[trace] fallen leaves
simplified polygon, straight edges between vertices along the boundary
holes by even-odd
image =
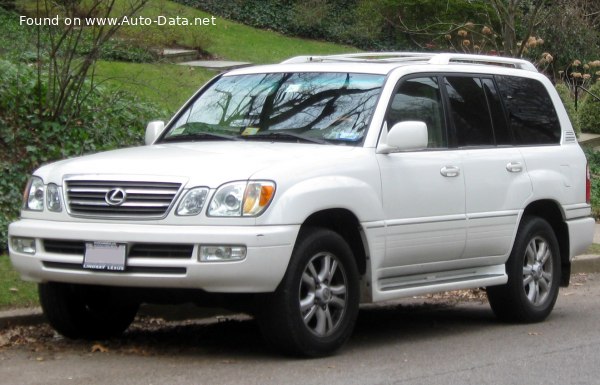
[[[98,344],[94,344],[91,348],[91,353],[98,353],[96,352],[103,353],[108,353],[109,351],[109,349],[105,346],[101,344],[97,343]]]
[[[487,302],[487,295],[484,289],[478,289],[458,290],[431,294],[424,296],[424,298],[442,301],[448,301],[456,303],[461,302],[479,302],[483,303]]]
[[[16,327],[10,328],[0,333],[0,348],[30,344],[37,341],[37,337],[32,332],[35,326],[18,326]]]

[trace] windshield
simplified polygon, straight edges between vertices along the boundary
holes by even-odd
[[[221,77],[198,97],[180,116],[176,122],[162,138],[162,142],[197,140],[221,140],[232,139],[282,141],[321,143],[361,143],[369,123],[384,80],[384,75],[348,73],[272,73],[229,76]]]

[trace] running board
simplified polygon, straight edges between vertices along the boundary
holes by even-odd
[[[378,280],[378,288],[373,295],[373,301],[387,300],[431,293],[463,289],[467,289],[505,284],[508,279],[505,270],[505,264],[485,267],[414,275],[385,278]]]

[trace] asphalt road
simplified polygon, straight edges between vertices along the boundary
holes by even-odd
[[[292,359],[278,356],[264,346],[254,322],[249,319],[222,319],[210,322],[175,323],[146,318],[137,323],[122,339],[99,343],[65,340],[57,336],[45,325],[0,330],[0,361],[0,384],[333,384],[529,384],[600,384],[600,275],[578,275],[573,286],[562,290],[555,309],[550,318],[544,323],[525,325],[509,325],[496,322],[487,304],[476,300],[455,302],[447,299],[418,299],[362,309],[356,330],[349,344],[334,357],[309,360]]]

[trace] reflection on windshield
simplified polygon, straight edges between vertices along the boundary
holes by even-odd
[[[343,73],[273,73],[230,76],[224,76],[203,93],[179,118],[163,139],[172,142],[176,137],[211,133],[248,138],[252,136],[267,135],[274,132],[287,133],[291,135],[268,135],[274,140],[287,140],[299,136],[321,140],[360,143],[371,118],[384,79],[382,75]]]

